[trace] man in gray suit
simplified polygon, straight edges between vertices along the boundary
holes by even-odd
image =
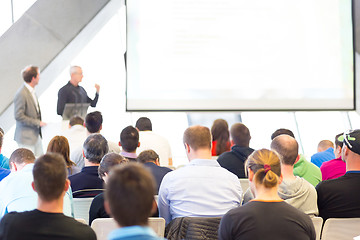
[[[39,68],[34,66],[27,66],[22,72],[22,76],[24,80],[24,84],[17,92],[14,99],[14,105],[15,111],[14,111],[16,122],[16,126],[14,139],[18,144],[19,148],[26,148],[32,151],[36,155],[34,156],[39,156],[43,154],[42,144],[41,137],[41,127],[47,124],[41,121],[41,113],[40,108],[37,97],[35,93],[35,87],[38,83],[40,78]]]

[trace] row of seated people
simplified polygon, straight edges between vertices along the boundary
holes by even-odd
[[[190,163],[185,167],[166,174],[160,186],[159,195],[159,208],[160,216],[164,217],[167,223],[176,218],[184,216],[221,216],[231,209],[240,205],[242,191],[237,177],[225,169],[220,167],[219,163],[211,159],[211,135],[208,128],[197,126],[186,130],[184,134],[184,143]],[[290,160],[298,158],[297,149],[297,144],[295,139],[280,133],[279,138],[274,137],[271,148],[279,153],[282,160],[286,157],[282,155],[291,155]],[[345,143],[342,151],[344,159],[350,155],[350,159],[354,159],[360,153],[359,148],[359,141],[358,130],[348,134],[344,134],[342,140]],[[85,161],[92,154],[99,154],[103,156],[107,151],[107,144],[100,144],[96,140],[88,150],[92,153],[87,157],[84,143],[84,149]],[[330,189],[337,186],[335,180],[335,185],[325,181],[317,186],[319,208],[321,217],[322,211],[320,206],[322,189]],[[346,218],[349,212],[354,213],[349,217],[353,217],[360,212],[350,204],[349,211],[343,209],[339,209],[334,213]],[[348,169],[348,173],[342,179],[353,181],[353,178],[357,176],[354,170],[356,164],[352,164]],[[334,194],[325,191],[323,195],[329,199],[324,199],[327,208],[333,211],[331,207],[329,208],[329,201],[334,199]],[[95,134],[90,137],[89,143],[95,139],[106,141],[100,134]],[[350,185],[345,185],[340,188],[348,190]],[[105,150],[98,151],[99,146],[104,146]],[[282,164],[281,169],[285,175],[283,168],[290,167]],[[339,205],[340,200],[336,199],[336,204]],[[342,197],[349,197],[346,194]],[[314,194],[307,194],[310,196]],[[326,216],[325,218],[333,216]]]

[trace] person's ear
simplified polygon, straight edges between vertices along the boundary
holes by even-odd
[[[102,129],[102,125],[101,123],[99,130],[100,132]]]
[[[254,173],[249,167],[248,170],[248,178],[251,183],[253,181]]]
[[[118,145],[121,147],[122,146],[120,141],[119,140]]]
[[[68,179],[66,179],[64,187],[64,192],[67,192],[70,186],[70,180]]]
[[[156,212],[158,208],[157,203],[155,199],[153,199],[152,210],[151,211],[151,215],[154,215]]]
[[[110,208],[109,203],[106,199],[104,202],[104,207],[107,214],[111,216],[112,215],[111,212]]]
[[[278,184],[280,185],[282,183],[283,179],[283,175],[281,174],[279,178]]]
[[[36,192],[35,185],[33,181],[31,184],[33,190]]]
[[[140,142],[138,142],[138,146],[136,147],[140,147]]]
[[[155,163],[157,166],[160,166],[159,158],[156,158]]]
[[[17,171],[17,167],[15,163],[14,162],[10,162],[10,168],[11,172],[16,172]]]
[[[84,159],[85,157],[84,150],[82,150],[82,153]]]
[[[187,153],[190,153],[190,148],[189,144],[185,143],[184,142],[185,148]]]

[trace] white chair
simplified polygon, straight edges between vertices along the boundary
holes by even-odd
[[[98,219],[94,219],[91,225],[91,228],[95,231],[97,238],[97,240],[106,240],[109,233],[119,227],[117,225],[113,218],[96,218]],[[157,235],[161,237],[164,237],[165,227],[165,219],[163,218],[149,218],[148,222],[150,227],[154,230]]]
[[[323,228],[321,240],[352,240],[357,236],[360,234],[360,218],[330,218],[326,220],[326,221]]]
[[[89,222],[89,212],[90,206],[92,202],[93,198],[73,198],[74,210],[74,217],[75,219],[80,218],[85,220],[87,225]]]
[[[313,217],[311,218],[315,229],[316,235],[316,240],[320,240],[321,232],[322,228],[323,220],[321,217]]]
[[[249,180],[246,178],[241,178],[239,179],[240,183],[243,193],[244,194],[249,187]]]
[[[76,218],[75,220],[82,223],[86,225],[89,223],[85,221],[87,220],[80,218]]]

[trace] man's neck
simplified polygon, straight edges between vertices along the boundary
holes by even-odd
[[[40,211],[50,213],[63,213],[63,195],[58,199],[50,201],[43,201],[39,196],[38,200],[38,204],[37,209]]]
[[[199,149],[195,151],[191,151],[188,155],[189,162],[190,161],[194,159],[212,159],[211,152],[211,150],[207,149]]]
[[[91,162],[86,159],[85,160],[85,167],[95,166],[99,166],[100,164],[99,163],[95,163]]]
[[[296,178],[294,174],[293,173],[293,166],[289,165],[281,164],[281,173],[283,177],[283,180],[295,180]]]
[[[70,79],[70,81],[69,81],[73,86],[77,87],[78,85],[78,83],[74,80]]]

